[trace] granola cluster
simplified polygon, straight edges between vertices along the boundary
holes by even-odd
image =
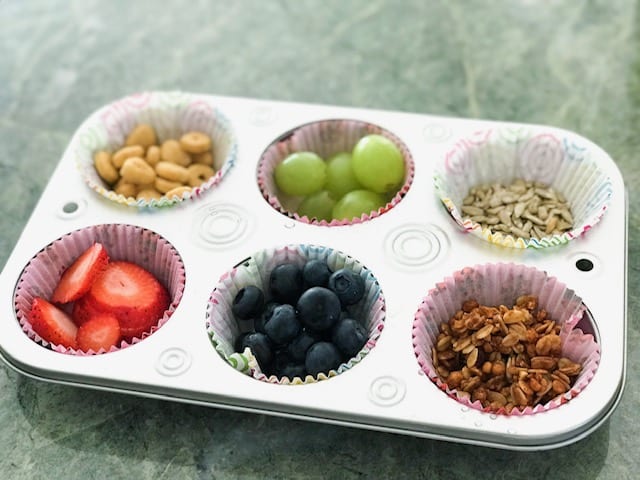
[[[496,307],[480,305],[476,300],[466,300],[461,308],[448,322],[441,324],[440,332],[432,349],[432,361],[440,379],[459,394],[468,396],[472,402],[479,401],[487,411],[510,413],[513,408],[521,409],[547,402],[569,390],[582,369],[582,365],[562,356],[560,326],[542,309],[538,309],[537,296],[524,295],[519,297],[512,309],[502,305]]]

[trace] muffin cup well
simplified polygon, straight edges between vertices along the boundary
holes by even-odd
[[[608,176],[598,165],[595,152],[584,146],[582,141],[568,133],[562,134],[538,128],[511,128],[505,127],[480,131],[470,137],[458,141],[437,167],[434,178],[436,192],[454,220],[462,229],[491,243],[514,248],[541,248],[565,244],[571,240],[584,234],[600,220],[608,207],[612,193],[612,185]],[[498,183],[506,185],[517,179],[540,182],[549,186],[564,196],[570,205],[573,217],[573,229],[558,235],[549,235],[542,238],[524,238],[483,227],[472,219],[463,219],[461,208],[470,188],[480,185]]]
[[[111,347],[109,353],[138,343],[156,331],[168,321],[180,302],[184,290],[185,280],[185,272],[183,262],[175,248],[165,239],[156,233],[141,227],[122,224],[101,224],[80,229],[67,234],[46,246],[31,259],[22,272],[18,280],[14,295],[14,302],[17,318],[24,332],[37,343],[58,352],[76,355],[89,355],[106,352],[83,351],[52,344],[43,339],[32,329],[29,317],[32,302],[35,297],[50,298],[65,270],[88,248],[96,242],[103,244],[111,260],[129,261],[142,267],[151,273],[168,290],[170,301],[169,306],[155,326],[138,338],[134,338],[129,341],[122,340],[119,347]]]
[[[264,197],[271,206],[279,212],[304,223],[333,226],[360,223],[377,217],[390,210],[402,199],[409,189],[414,175],[414,166],[413,159],[406,145],[394,134],[376,125],[362,121],[345,119],[329,119],[302,125],[284,134],[270,145],[262,155],[258,167],[258,185]],[[311,219],[305,216],[301,217],[296,211],[304,197],[286,195],[278,189],[274,177],[275,167],[292,153],[306,151],[314,152],[326,161],[334,155],[344,152],[350,153],[361,138],[371,134],[378,134],[391,140],[401,152],[405,167],[405,175],[401,186],[383,207],[355,219],[349,220],[344,219],[331,221]]]
[[[546,403],[522,409],[514,408],[509,415],[526,415],[545,411],[558,407],[578,395],[588,384],[596,372],[600,357],[600,349],[593,335],[584,333],[575,325],[582,319],[586,309],[580,297],[560,281],[544,272],[531,267],[515,264],[485,264],[461,269],[435,286],[423,300],[414,318],[412,335],[414,351],[421,369],[438,387],[460,403],[479,410],[487,411],[479,401],[473,402],[465,395],[450,387],[439,377],[432,360],[432,349],[440,331],[440,325],[450,320],[467,300],[474,299],[481,305],[490,306],[504,305],[511,307],[520,295],[532,295],[538,297],[538,308],[547,310],[549,317],[561,326],[562,356],[582,365],[582,369],[569,391]],[[491,413],[507,413],[503,411]]]
[[[221,277],[218,284],[212,292],[207,306],[206,327],[212,343],[216,350],[231,366],[256,379],[270,383],[283,384],[308,384],[329,378],[342,373],[352,368],[366,356],[376,344],[384,325],[385,313],[385,301],[377,281],[371,272],[358,261],[343,253],[330,248],[308,245],[291,245],[280,248],[271,248],[256,253]],[[253,320],[237,322],[231,310],[233,300],[240,289],[251,284],[262,289],[265,294],[265,301],[269,301],[268,285],[271,272],[277,265],[284,263],[293,263],[301,266],[311,259],[324,260],[332,271],[343,268],[350,270],[358,274],[365,282],[365,291],[363,299],[348,309],[355,318],[363,320],[368,334],[367,342],[357,355],[327,374],[321,373],[316,377],[308,375],[304,379],[296,377],[291,381],[287,376],[280,379],[274,375],[268,377],[262,372],[249,348],[240,354],[234,351],[234,342],[239,335],[253,329]]]
[[[102,196],[119,204],[140,207],[163,207],[173,205],[189,198],[197,198],[221,182],[223,178],[236,161],[237,149],[237,142],[229,120],[219,111],[211,100],[204,96],[179,92],[145,92],[123,98],[102,108],[90,117],[82,126],[74,138],[72,151],[81,175],[89,187]],[[126,197],[113,191],[109,185],[100,178],[94,166],[94,154],[101,150],[112,152],[124,146],[127,135],[139,124],[149,124],[154,127],[159,142],[169,139],[179,139],[182,134],[191,131],[199,131],[211,136],[215,175],[183,195],[149,200]]]

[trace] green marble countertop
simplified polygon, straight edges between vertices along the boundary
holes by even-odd
[[[518,453],[202,407],[50,384],[19,376],[3,364],[0,368],[0,473],[1,478],[122,478],[151,479],[203,478],[522,478],[638,479],[640,377],[639,326],[640,237],[639,192],[640,39],[637,2],[631,0],[570,2],[522,0],[482,1],[284,1],[126,1],[0,0],[0,257],[3,267],[75,128],[97,107],[135,91],[180,89],[186,91],[555,125],[576,131],[603,147],[622,170],[629,193],[628,368],[626,387],[620,406],[600,429],[577,444],[546,452]]]

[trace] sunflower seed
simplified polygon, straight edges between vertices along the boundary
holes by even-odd
[[[535,193],[540,197],[546,199],[552,200],[556,200],[556,197],[554,191],[550,189],[542,188],[535,188]]]
[[[519,197],[518,201],[526,203],[534,197],[535,193],[532,189],[530,189],[524,194]]]
[[[498,183],[478,185],[470,188],[468,195],[463,199],[461,209],[464,219],[479,223],[483,229],[489,229],[493,232],[500,232],[526,239],[533,238],[542,238],[552,235],[558,235],[573,229],[573,217],[564,197],[553,189],[540,182],[528,181],[521,179],[516,179],[510,185],[505,186]]]
[[[521,229],[516,227],[512,227],[511,229],[511,233],[517,236],[525,239],[529,239],[530,238],[530,234],[527,232]]]
[[[527,205],[523,202],[519,202],[515,205],[513,214],[516,218],[520,218],[525,210],[526,206]]]
[[[464,206],[461,208],[462,212],[470,216],[481,215],[485,214],[484,213],[483,209],[476,206],[472,206],[470,205],[468,206]]]
[[[511,222],[511,216],[507,210],[503,210],[498,213],[498,216],[502,224],[509,225]]]
[[[552,233],[555,229],[558,221],[558,217],[557,216],[553,216],[548,218],[547,223],[546,221],[545,233],[548,234]]]
[[[549,215],[549,213],[547,207],[543,205],[541,205],[538,209],[537,215],[540,219],[545,220],[546,220]]]
[[[559,212],[563,219],[567,222],[572,225],[573,223],[573,218],[571,214],[568,209],[567,207],[560,209]]]
[[[545,225],[545,222],[536,216],[529,213],[530,212],[526,212],[521,216],[524,218],[531,221],[533,223],[537,225],[541,226]]]
[[[501,199],[504,204],[508,204],[516,202],[518,200],[518,196],[516,195],[505,192],[501,195]]]

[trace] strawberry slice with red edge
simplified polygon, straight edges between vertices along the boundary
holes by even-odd
[[[117,346],[121,336],[120,324],[114,315],[106,313],[98,313],[93,316],[78,328],[76,339],[78,348],[83,351],[87,352],[91,350],[97,352],[103,349],[107,352],[113,346]]]
[[[42,298],[36,297],[32,302],[29,320],[34,331],[41,337],[48,342],[57,345],[62,345],[69,348],[76,348],[76,336],[78,328],[74,323],[69,315],[54,305]]]
[[[99,311],[111,313],[116,316],[120,324],[122,336],[127,339],[140,336],[158,322],[169,305],[169,295],[165,287],[149,272],[143,268],[133,263],[124,261],[116,261],[108,264],[104,271],[93,283],[86,295],[86,301],[90,303],[92,308]]]
[[[103,245],[99,243],[95,243],[81,254],[67,270],[63,274],[51,297],[51,302],[58,303],[67,303],[76,300],[86,293],[90,289],[93,282],[103,271],[107,265],[109,260],[107,252]]]
[[[79,327],[81,326],[94,316],[103,313],[86,294],[75,301],[71,312],[71,316],[74,323]]]

